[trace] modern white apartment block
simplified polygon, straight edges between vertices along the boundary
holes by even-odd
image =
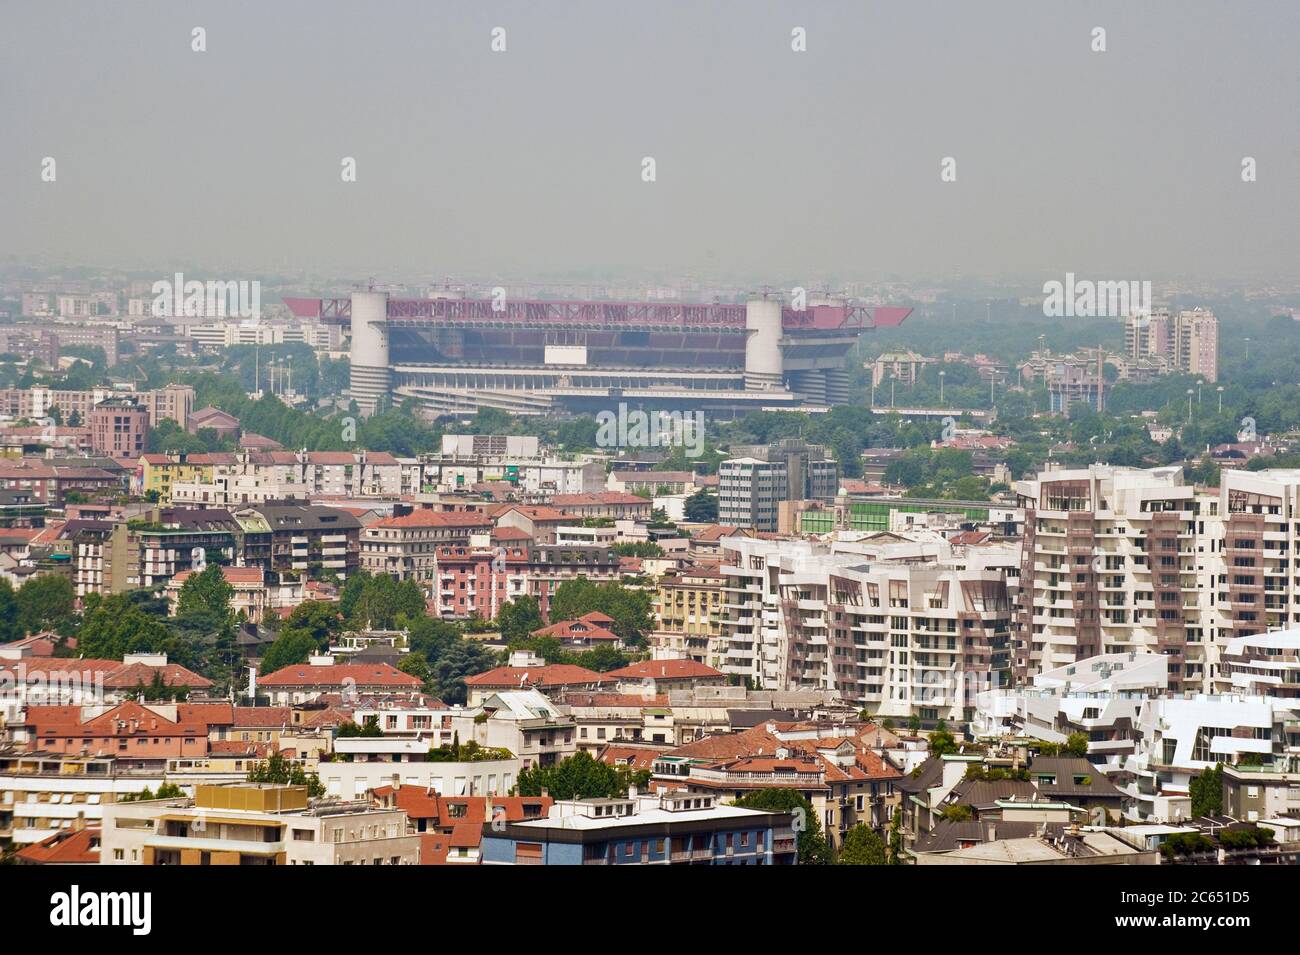
[[[1016,482],[1016,491],[1027,512],[1016,628],[1016,675],[1021,683],[1035,673],[1101,654],[1146,651],[1165,654],[1169,665],[1170,691],[1209,692],[1224,688],[1219,657],[1231,640],[1300,625],[1300,470],[1223,470],[1219,488],[1206,493],[1185,483],[1180,467],[1136,469],[1094,465],[1086,469],[1045,471],[1034,480]]]
[[[1300,695],[1300,628],[1229,639],[1223,648],[1215,680],[1216,692],[1267,696],[1280,699],[1297,699]]]
[[[1214,564],[1210,546],[1219,502],[1198,497],[1194,488],[1184,483],[1181,467],[1139,469],[1094,465],[1086,469],[1045,471],[1034,480],[1016,481],[1015,490],[1026,514],[1016,631],[1016,676],[1021,683],[1036,672],[1058,668],[1088,657],[1134,651],[1162,653],[1168,658],[1170,690],[1203,689],[1208,679],[1204,610],[1213,602],[1213,588],[1208,585]]]
[[[1292,768],[1300,754],[1300,725],[1295,711],[1284,702],[1264,697],[1213,696],[1197,694],[1182,698],[1151,699],[1144,704],[1134,728],[1137,744],[1133,753],[1124,759],[1123,770],[1129,780],[1120,787],[1128,798],[1126,815],[1134,821],[1174,821],[1191,817],[1190,784],[1193,777],[1219,763],[1262,762],[1284,769]]]
[[[988,739],[1023,738],[1063,744],[1072,733],[1084,733],[1088,738],[1087,758],[1107,774],[1122,772],[1124,759],[1135,752],[1137,744],[1135,726],[1144,703],[1167,693],[1168,673],[1166,658],[1161,654],[1132,652],[1096,656],[1034,675],[1031,686],[994,689],[978,694],[975,715],[970,724],[972,736]]]
[[[726,645],[723,671],[746,677],[757,687],[782,690],[832,690],[848,702],[883,716],[962,720],[978,692],[1006,679],[1010,669],[1012,606],[1002,565],[1015,563],[1014,549],[993,548],[988,555],[945,553],[942,559],[897,555],[899,559],[815,549],[807,542],[773,542],[741,538],[724,541],[722,614],[719,639]]]

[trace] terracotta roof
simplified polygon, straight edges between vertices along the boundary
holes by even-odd
[[[552,637],[562,640],[582,640],[619,641],[618,636],[608,629],[608,625],[616,622],[610,617],[597,611],[593,611],[574,619],[560,621],[543,628],[533,631],[533,636]]]
[[[559,494],[552,496],[551,503],[558,508],[574,506],[630,505],[649,507],[653,503],[649,500],[628,492],[614,491],[605,491],[596,493],[572,494]]]
[[[612,766],[627,766],[633,769],[651,769],[655,760],[668,750],[662,748],[656,749],[648,749],[636,747],[608,744],[599,751],[598,759]]]
[[[257,567],[241,567],[222,565],[221,572],[224,580],[231,585],[240,584],[250,584],[262,585],[264,580],[263,568]],[[169,585],[183,586],[186,581],[196,572],[192,570],[185,570],[177,573],[169,580]]]
[[[721,678],[725,676],[722,672],[706,665],[692,660],[678,659],[676,660],[654,660],[637,662],[616,670],[609,671],[607,675],[624,680],[661,679],[672,680],[695,678]]]
[[[101,830],[97,828],[84,828],[79,830],[69,829],[61,830],[41,841],[18,850],[17,855],[25,864],[98,864],[100,860],[100,842]]]
[[[420,679],[407,674],[388,664],[377,662],[368,664],[339,664],[315,666],[302,664],[288,666],[258,679],[259,685],[267,687],[330,686],[346,686],[419,687],[421,683]]]
[[[234,707],[233,725],[238,728],[252,728],[256,727],[273,728],[289,725],[292,721],[292,709],[288,707],[269,706],[265,707],[242,707]]]
[[[34,737],[68,737],[99,738],[136,737],[207,737],[208,723],[189,718],[178,710],[178,719],[173,721],[160,713],[134,701],[127,701],[91,719],[81,722],[80,707],[28,707],[25,722]]]
[[[330,706],[303,719],[300,727],[314,729],[338,726],[343,723],[353,721],[353,710],[343,707]]]
[[[738,733],[718,734],[707,736],[671,750],[668,755],[675,756],[723,760],[748,755],[774,754],[777,749],[788,745],[767,730],[766,725],[759,725]]]
[[[615,678],[579,666],[567,664],[551,664],[538,667],[517,667],[503,666],[465,678],[465,684],[472,686],[513,688],[528,687],[544,687],[590,684],[613,683]]]
[[[113,689],[129,689],[142,685],[147,686],[152,683],[156,676],[160,676],[163,683],[168,686],[183,686],[193,689],[205,689],[214,686],[212,681],[178,664],[168,664],[161,666],[154,666],[139,662],[128,664],[120,664],[118,668],[104,676],[104,686]]]
[[[491,520],[484,514],[468,511],[438,511],[426,508],[421,508],[399,517],[389,517],[376,522],[372,527],[387,528],[424,527],[479,527],[486,528],[491,525]]]

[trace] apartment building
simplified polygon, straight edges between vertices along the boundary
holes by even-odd
[[[1178,466],[1145,470],[1094,465],[1086,469],[1047,471],[1034,480],[1016,482],[1015,490],[1026,514],[1017,621],[1016,676],[1022,682],[1037,670],[1058,668],[1083,658],[1133,651],[1161,653],[1168,658],[1170,690],[1203,689],[1209,676],[1207,647],[1215,634],[1206,632],[1205,617],[1215,593],[1205,585],[1214,571],[1213,541],[1219,502],[1197,496],[1195,489],[1185,484]]]
[[[1215,382],[1217,377],[1218,323],[1212,311],[1198,308],[1171,313],[1167,310],[1158,310],[1149,315],[1131,315],[1126,319],[1125,344],[1128,357],[1135,360],[1148,359],[1161,361],[1167,370],[1201,377],[1208,382]]]
[[[64,422],[69,421],[74,415],[82,422],[88,421],[91,410],[101,402],[114,398],[130,400],[144,408],[147,413],[149,428],[157,427],[163,419],[170,419],[183,426],[192,410],[195,398],[194,388],[188,385],[170,384],[163,388],[144,391],[121,390],[103,387],[83,390],[63,390],[40,386],[24,389],[0,389],[0,413],[15,418],[39,419],[50,415],[56,407]]]
[[[252,515],[265,524],[270,536],[269,570],[278,575],[300,578],[328,570],[342,579],[355,573],[360,565],[360,520],[344,509],[314,504],[276,503],[259,505],[236,513],[236,517]]]
[[[1135,727],[1137,742],[1134,753],[1124,760],[1123,770],[1128,780],[1120,786],[1127,798],[1125,815],[1132,821],[1174,821],[1191,818],[1190,784],[1193,777],[1220,764],[1236,764],[1242,761],[1265,763],[1282,770],[1294,770],[1300,754],[1300,719],[1292,703],[1261,697],[1214,696],[1198,694],[1177,698],[1158,698],[1145,702]]]
[[[95,826],[101,823],[105,807],[125,799],[134,799],[146,790],[155,791],[167,781],[188,788],[200,783],[222,783],[243,780],[245,773],[219,772],[192,764],[181,770],[178,759],[146,766],[127,758],[110,755],[61,754],[42,751],[0,750],[0,841],[29,846],[80,824]]]
[[[552,765],[577,752],[575,719],[564,713],[537,689],[516,689],[483,694],[476,706],[451,710],[443,714],[444,734],[448,727],[462,744],[472,741],[485,748],[508,751],[520,760],[521,769]]]
[[[839,491],[839,466],[825,446],[809,444],[800,438],[789,438],[765,445],[741,445],[730,449],[734,458],[751,458],[768,463],[783,463],[787,481],[783,500],[815,500],[832,501]]]
[[[344,702],[356,702],[365,696],[382,696],[395,693],[409,693],[421,687],[421,680],[382,662],[347,664],[335,664],[332,657],[313,657],[308,663],[289,666],[258,678],[258,688],[266,692],[275,705],[289,706],[312,701],[326,694],[343,694]]]
[[[396,498],[402,495],[405,483],[403,464],[386,452],[359,452],[256,451],[243,449],[231,455],[210,455],[211,470],[199,479],[173,483],[173,499],[180,502],[222,506],[298,498]]]
[[[434,596],[438,615],[447,618],[462,619],[477,615],[485,619],[494,619],[502,606],[517,597],[531,593],[529,572],[532,550],[526,534],[500,536],[498,531],[491,536],[475,535],[467,544],[438,547],[433,554]]]
[[[1217,498],[1213,503],[1222,522],[1211,527],[1216,559],[1212,571],[1216,576],[1206,584],[1217,583],[1217,600],[1213,602],[1208,627],[1221,640],[1290,628],[1300,623],[1300,525],[1300,470],[1275,469],[1256,471],[1224,469],[1221,475]]]
[[[887,352],[880,355],[869,365],[872,375],[872,388],[878,388],[887,380],[893,380],[910,387],[918,382],[926,365],[934,363],[938,360],[911,351],[903,352]]]
[[[149,414],[146,408],[129,398],[109,398],[94,405],[87,419],[91,434],[92,449],[98,454],[117,459],[137,460],[145,453],[149,427]]]
[[[719,524],[749,528],[764,532],[776,533],[778,527],[780,502],[788,500],[789,477],[785,462],[780,460],[770,462],[750,457],[739,457],[723,461],[718,468]]]
[[[1063,745],[1073,733],[1083,733],[1088,739],[1087,758],[1107,775],[1122,772],[1124,760],[1136,751],[1136,726],[1143,704],[1168,692],[1168,664],[1162,654],[1132,652],[1101,655],[1035,674],[1028,686],[995,688],[978,694],[970,731],[976,739],[999,740],[1019,737]]]
[[[722,572],[713,567],[687,567],[665,573],[658,578],[655,605],[656,628],[648,637],[651,646],[661,651],[721,669],[722,664],[722,645],[720,641],[720,615],[722,603]]]
[[[149,453],[140,456],[138,465],[139,490],[142,495],[156,494],[160,503],[171,504],[173,486],[178,483],[210,483],[216,461],[221,455],[174,452],[169,454]]]
[[[482,837],[482,860],[485,865],[561,865],[678,864],[757,865],[795,864],[796,842],[788,815],[723,805],[709,794],[666,793],[652,796],[633,795],[626,799],[593,799],[556,801],[544,819],[505,823],[503,827],[485,828]]]
[[[1232,638],[1227,640],[1221,651],[1220,662],[1215,675],[1214,688],[1217,693],[1265,696],[1290,700],[1300,697],[1300,628]]]
[[[1230,641],[1300,624],[1300,588],[1292,563],[1300,538],[1300,470],[1222,471],[1219,488],[1205,493],[1185,484],[1180,467],[1136,469],[1094,465],[1087,469],[1046,471],[1033,480],[1017,482],[1016,490],[1026,514],[1016,631],[1016,673],[1021,682],[1038,670],[1056,668],[1085,657],[1133,651],[1162,653],[1168,659],[1171,691],[1207,692],[1222,686],[1219,658]]]
[[[765,688],[788,690],[834,690],[846,701],[884,716],[960,720],[974,704],[974,695],[1000,679],[1010,669],[1012,608],[1005,568],[1016,560],[1013,548],[970,549],[965,555],[951,552],[939,538],[934,556],[925,557],[923,544],[897,552],[886,549],[872,557],[857,553],[815,551],[809,543],[733,539],[724,543],[722,641],[726,651],[721,669]]]
[[[414,510],[400,509],[408,512],[382,519],[366,527],[361,534],[361,567],[372,574],[386,574],[398,580],[432,580],[438,573],[437,551],[441,548],[453,544],[468,545],[473,535],[489,535],[493,526],[492,519],[481,511],[441,511],[424,508]]]
[[[101,838],[101,864],[120,865],[419,865],[420,837],[408,831],[407,816],[400,810],[375,807],[369,800],[342,802],[309,799],[305,786],[247,785],[197,786],[194,798],[166,799],[114,804],[106,809]]]

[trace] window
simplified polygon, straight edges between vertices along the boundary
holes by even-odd
[[[539,865],[543,863],[542,843],[517,843],[515,847],[515,865]]]

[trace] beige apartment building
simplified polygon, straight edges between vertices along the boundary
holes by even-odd
[[[105,807],[101,840],[100,864],[121,865],[419,865],[420,836],[408,830],[405,811],[376,808],[368,801],[311,801],[304,786],[237,784],[221,786],[196,786],[194,797],[115,803]]]

